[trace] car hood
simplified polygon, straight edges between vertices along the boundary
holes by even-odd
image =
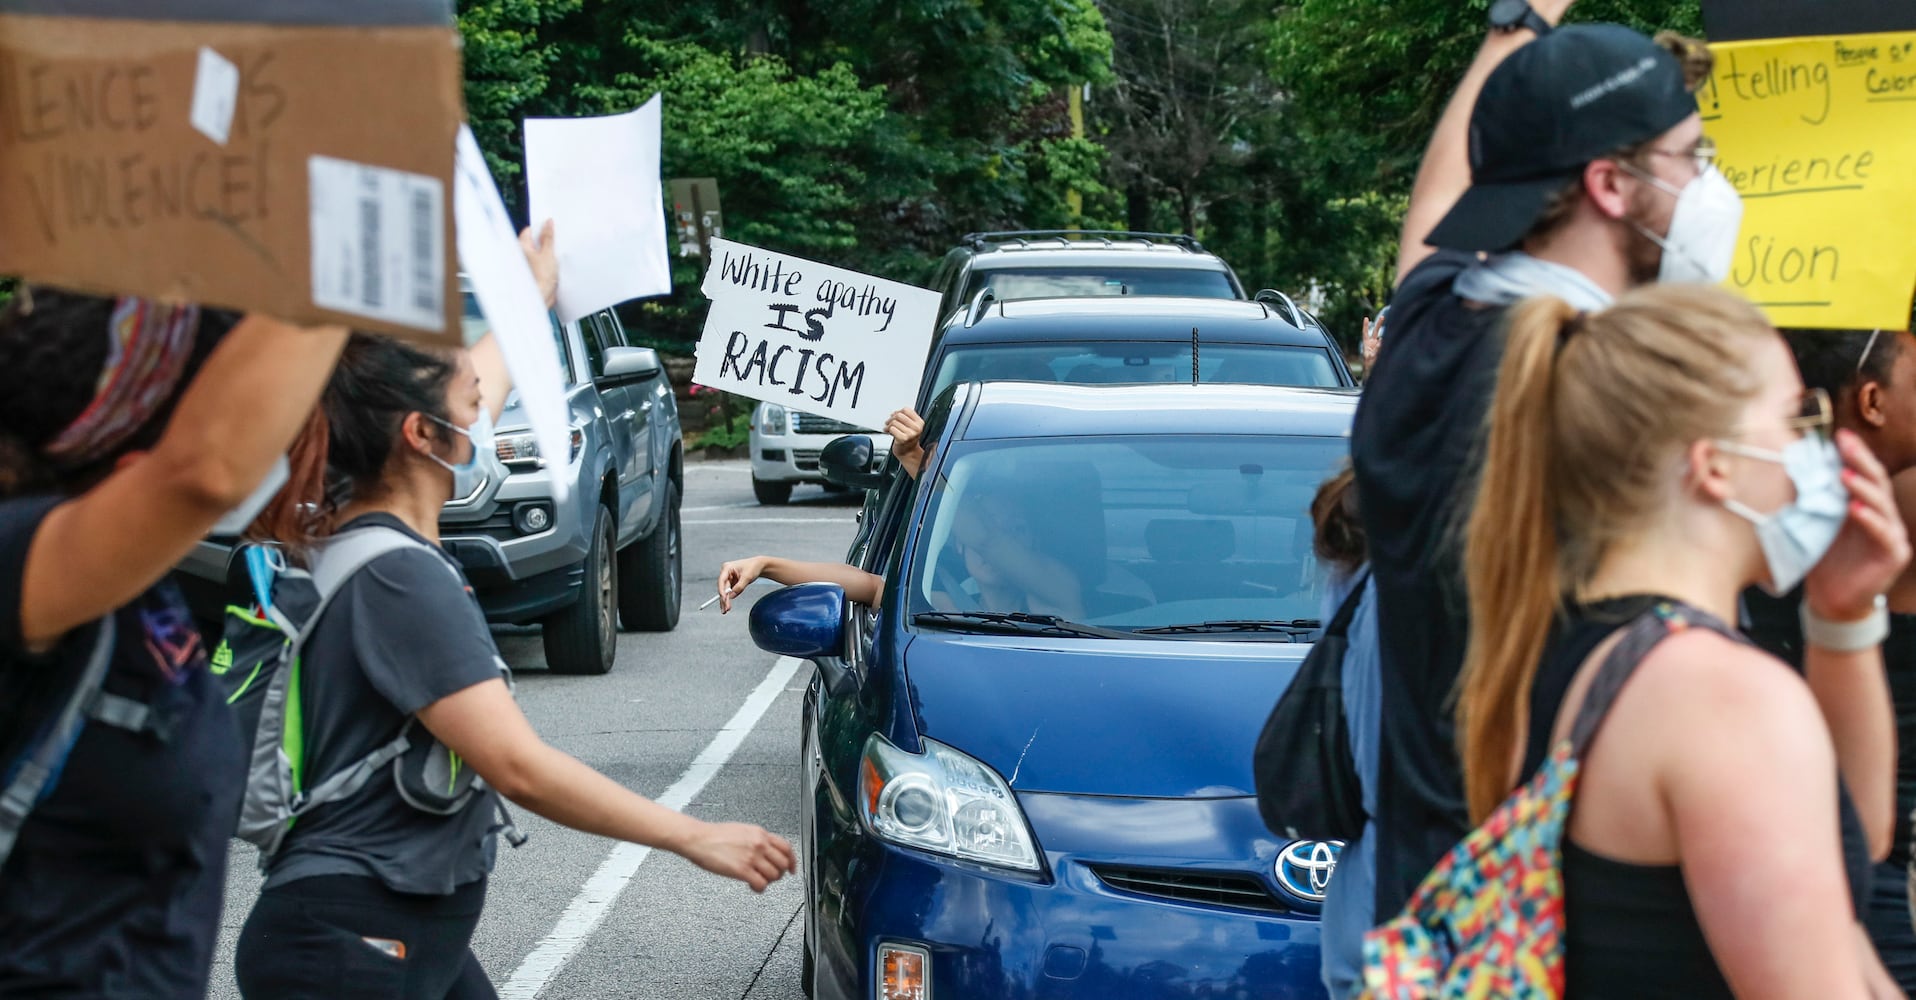
[[[1168,640],[1033,640],[932,633],[918,635],[905,652],[910,695],[919,732],[980,759],[1001,773],[1017,790],[1138,797],[1214,797],[1254,795],[1251,756],[1261,726],[1311,646],[1304,643],[1232,642]]]

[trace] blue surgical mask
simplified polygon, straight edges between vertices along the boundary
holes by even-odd
[[[428,418],[452,431],[468,438],[472,445],[472,452],[467,460],[455,466],[426,451],[427,457],[453,473],[452,499],[463,499],[471,496],[499,470],[492,420],[489,410],[482,404],[477,420],[468,428],[460,428],[440,418],[427,414]]]
[[[1724,501],[1724,507],[1753,524],[1772,579],[1764,587],[1778,597],[1791,592],[1831,548],[1848,517],[1849,494],[1841,479],[1843,461],[1833,442],[1812,434],[1794,442],[1780,452],[1721,441],[1717,446],[1730,453],[1782,465],[1796,490],[1795,500],[1769,515],[1760,514],[1734,499]]]

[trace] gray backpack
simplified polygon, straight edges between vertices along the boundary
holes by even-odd
[[[248,775],[236,835],[260,848],[262,868],[269,862],[298,818],[314,807],[352,797],[383,770],[390,770],[401,797],[412,807],[441,816],[457,813],[486,788],[482,779],[411,718],[392,739],[334,773],[318,778],[308,773],[304,715],[301,703],[302,651],[331,602],[353,576],[380,556],[411,547],[443,560],[443,554],[389,526],[369,526],[342,533],[313,551],[310,571],[292,568],[249,554],[248,562],[261,605],[257,608],[228,607],[225,638],[213,656],[211,670],[222,681],[249,751]],[[525,841],[500,803],[500,829],[515,848]],[[498,665],[510,685],[510,674],[501,660]]]

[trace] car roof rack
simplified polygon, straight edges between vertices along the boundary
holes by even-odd
[[[1310,329],[1304,320],[1302,312],[1293,300],[1280,290],[1268,288],[1256,292],[1255,300],[1260,302],[1281,305],[1289,312],[1291,324],[1301,330]]]
[[[1171,246],[1195,253],[1206,252],[1200,242],[1190,235],[1119,230],[1017,230],[968,233],[960,241],[975,250],[982,251],[1004,244],[1016,244],[1020,249],[1044,242],[1065,245],[1081,243],[1096,243],[1109,247],[1131,244],[1150,246]]]
[[[992,302],[996,300],[997,296],[992,288],[988,286],[977,294],[967,311],[967,318],[964,326],[968,329],[975,325],[983,316]]]

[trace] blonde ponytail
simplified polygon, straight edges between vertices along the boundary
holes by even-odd
[[[1714,287],[1654,286],[1632,292],[1601,312],[1585,314],[1550,296],[1526,301],[1511,310],[1476,497],[1466,528],[1464,562],[1471,627],[1456,705],[1467,800],[1473,821],[1482,821],[1511,790],[1519,749],[1530,725],[1552,726],[1554,719],[1529,719],[1531,688],[1559,607],[1588,581],[1613,543],[1643,529],[1675,495],[1672,476],[1690,442],[1730,434],[1742,408],[1762,384],[1747,359],[1762,341],[1779,337],[1759,312],[1743,299]]]

